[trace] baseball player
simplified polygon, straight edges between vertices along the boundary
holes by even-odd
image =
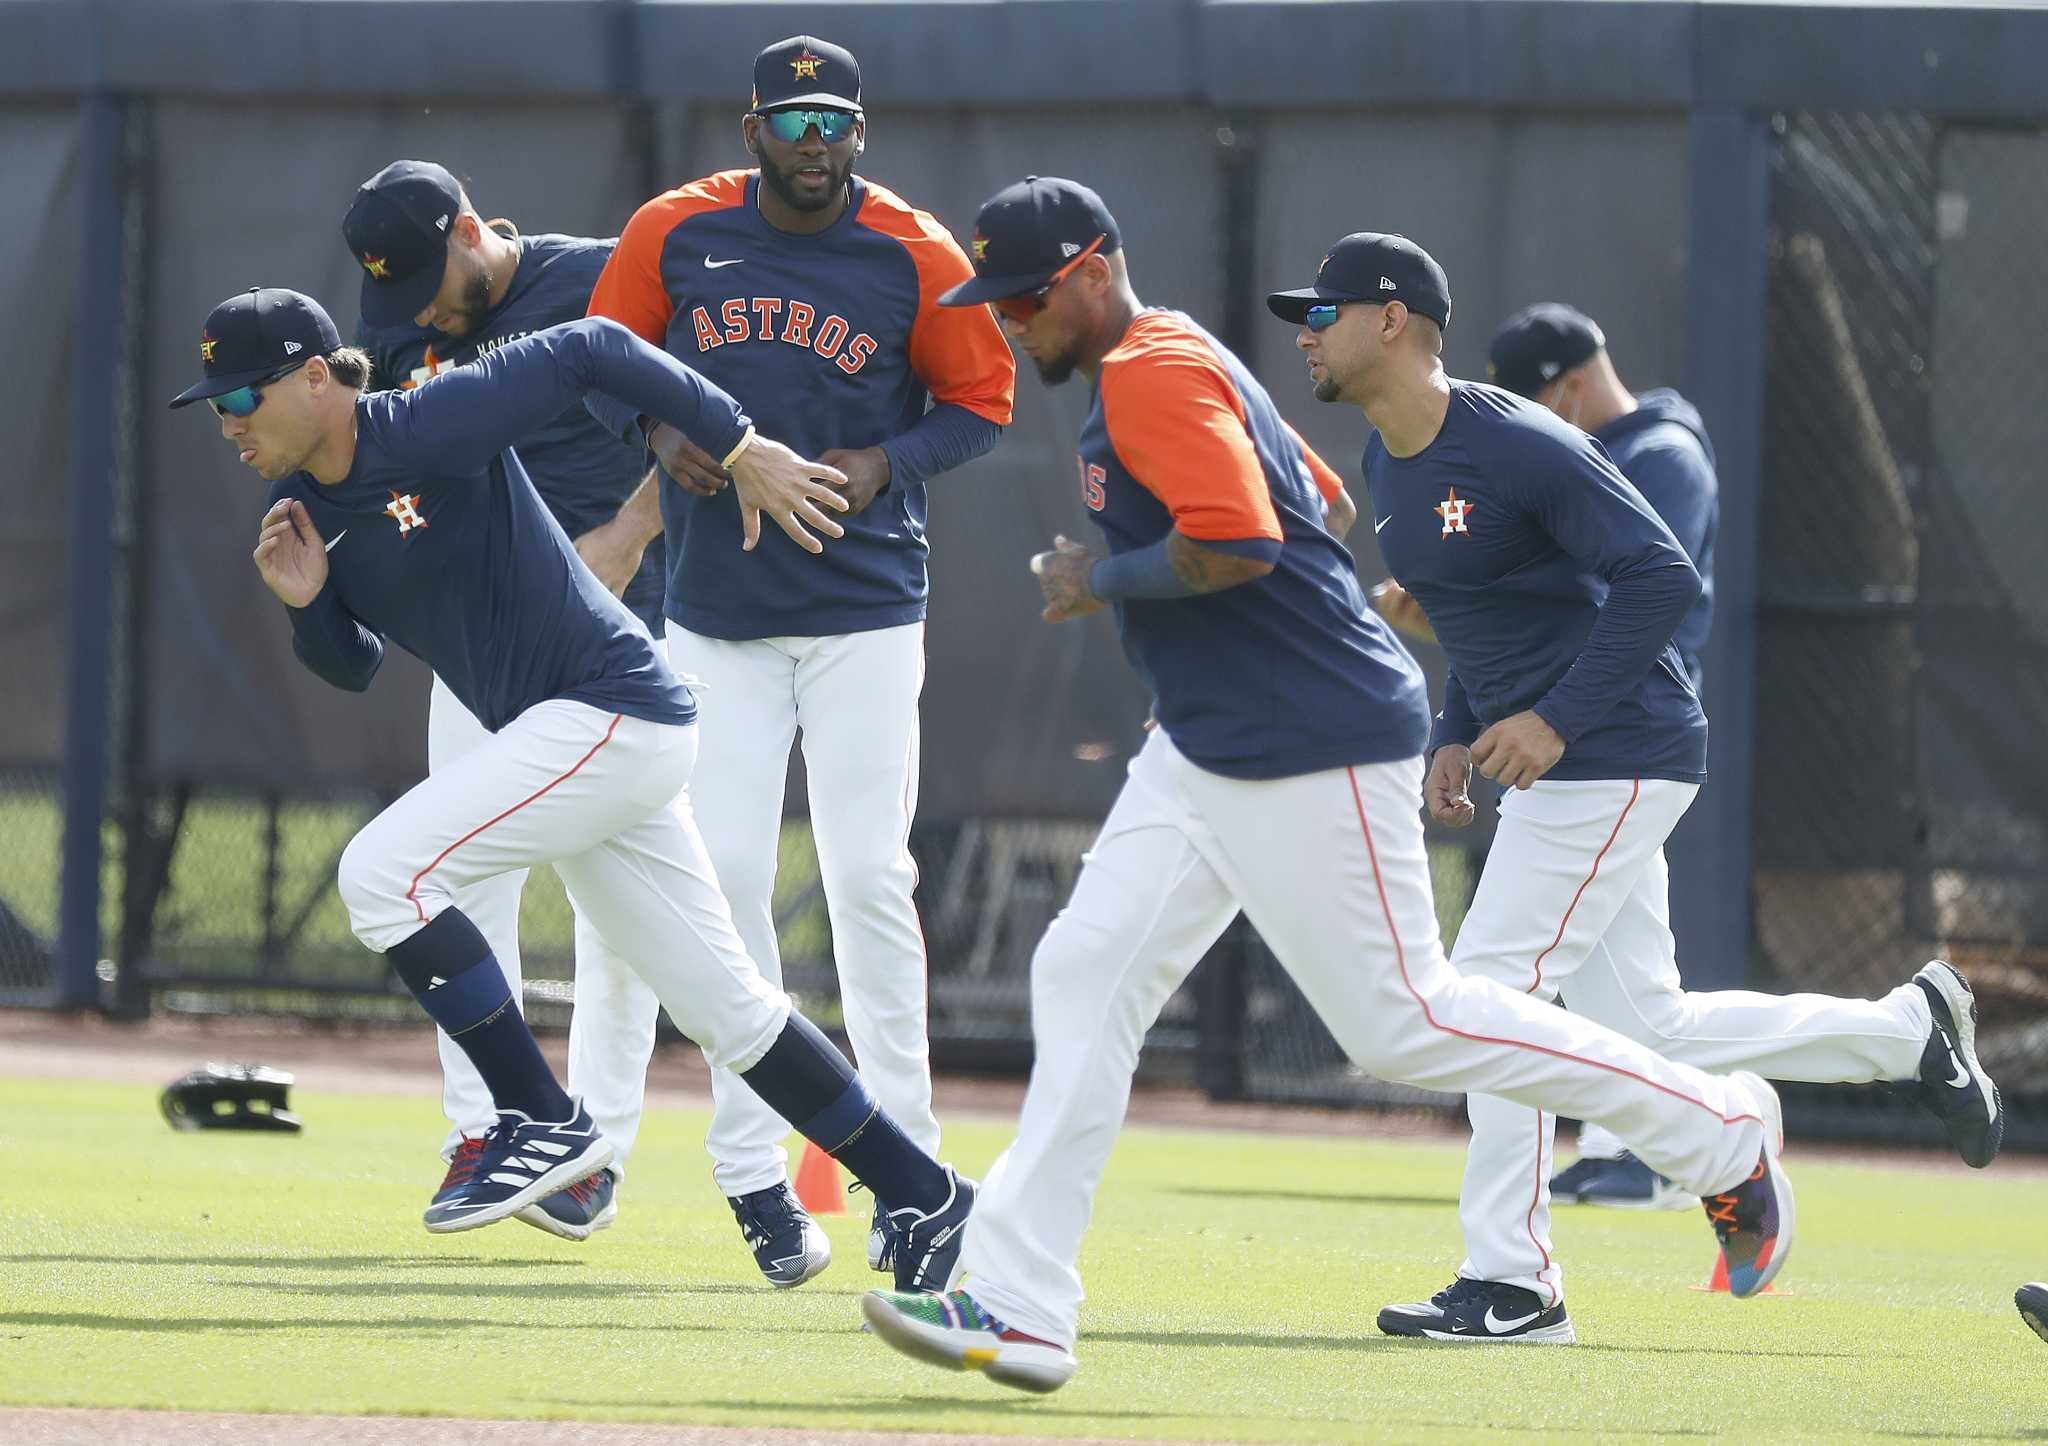
[[[965,1284],[941,1296],[870,1292],[863,1311],[878,1333],[905,1353],[1031,1390],[1054,1390],[1072,1375],[1081,1283],[1075,1268],[1096,1185],[1123,1116],[1140,1043],[1167,997],[1242,908],[1355,1062],[1380,1077],[1438,1089],[1494,1089],[1547,1111],[1577,1108],[1615,1128],[1659,1168],[1717,1200],[1713,1222],[1737,1295],[1761,1290],[1790,1248],[1794,1201],[1776,1162],[1779,1128],[1775,1092],[1753,1076],[1716,1077],[1666,1060],[1608,1030],[1447,965],[1438,940],[1416,790],[1428,723],[1420,670],[1366,605],[1347,554],[1321,521],[1339,481],[1283,422],[1259,383],[1229,351],[1182,313],[1144,309],[1130,288],[1116,222],[1093,191],[1070,181],[1032,177],[992,197],[976,223],[977,279],[947,293],[948,305],[995,304],[1010,334],[1050,383],[1080,371],[1094,386],[1077,462],[1082,496],[1108,544],[1106,557],[1063,539],[1033,559],[1052,623],[1113,607],[1127,654],[1153,685],[1157,720],[1063,910],[1038,946],[1032,965],[1034,1066],[1015,1141],[988,1175],[960,1262]]]
[[[614,242],[550,234],[521,236],[509,221],[485,222],[453,175],[433,162],[402,160],[389,164],[358,189],[342,225],[346,244],[364,271],[357,338],[384,383],[409,391],[448,368],[469,364],[510,341],[580,317]],[[522,1210],[516,1218],[566,1238],[580,1241],[617,1218],[615,1190],[639,1127],[659,1004],[650,988],[577,910],[575,914],[576,1002],[570,1027],[568,1088],[582,1100],[615,1153],[606,1170]],[[598,427],[579,398],[520,438],[519,456],[543,503],[592,570],[658,638],[665,549],[622,537],[615,515],[643,478],[642,453]],[[461,1183],[473,1169],[495,1114],[490,1093],[460,1049],[441,1031],[438,1040],[444,1075],[443,1105],[451,1126],[443,1146],[444,1190]],[[517,913],[526,872],[514,869],[464,890],[457,902],[490,944],[515,1002],[522,997]],[[428,768],[438,771],[491,736],[437,675],[428,714]]]
[[[845,48],[799,35],[766,47],[753,62],[753,104],[740,123],[757,168],[713,174],[652,199],[631,219],[592,296],[591,315],[609,317],[682,359],[737,398],[767,431],[844,472],[845,537],[816,559],[771,533],[751,557],[733,549],[734,503],[715,464],[671,429],[599,398],[592,409],[622,438],[650,441],[668,477],[636,502],[645,537],[667,526],[669,570],[666,606],[671,661],[706,691],[693,800],[742,939],[771,982],[782,978],[772,899],[790,746],[801,729],[811,816],[851,1046],[878,1097],[925,1149],[937,1151],[926,1033],[927,970],[908,840],[917,794],[926,597],[926,481],[989,451],[1011,417],[1015,362],[986,310],[945,311],[935,296],[972,273],[963,251],[935,219],[853,173],[866,135],[858,65]],[[830,1246],[790,1191],[782,1141],[790,1127],[728,1073],[713,1074],[714,1117],[707,1139],[716,1178],[766,1279],[781,1288],[802,1284],[830,1263]],[[891,1244],[879,1209],[869,1235],[869,1265],[888,1270]]]
[[[1660,389],[1636,395],[1623,386],[1598,325],[1583,313],[1565,305],[1541,302],[1507,320],[1489,346],[1488,380],[1546,407],[1600,441],[1614,463],[1669,528],[1701,576],[1701,591],[1671,639],[1696,693],[1703,693],[1700,653],[1712,626],[1714,549],[1718,532],[1718,486],[1712,448],[1699,412],[1674,390]],[[1638,1209],[1682,1209],[1697,1202],[1630,1154],[1609,1132],[1587,1125],[1579,1131],[1578,1159],[1549,1182],[1555,1200]],[[1373,588],[1372,605],[1398,631],[1432,644],[1438,640],[1417,602],[1394,580]]]
[[[1981,1167],[1996,1153],[2003,1127],[1996,1089],[1975,1058],[1973,999],[1960,973],[1939,960],[1879,1001],[1680,990],[1668,920],[1662,843],[1705,779],[1706,720],[1670,638],[1700,593],[1699,577],[1678,542],[1590,436],[1510,391],[1446,378],[1439,356],[1451,298],[1441,267],[1401,236],[1356,232],[1331,248],[1312,288],[1271,298],[1274,313],[1296,324],[1317,399],[1357,404],[1375,425],[1363,461],[1380,547],[1390,569],[1426,613],[1452,664],[1422,797],[1436,820],[1461,827],[1475,814],[1467,791],[1473,766],[1503,786],[1499,828],[1450,960],[1455,971],[1548,1003],[1562,994],[1571,1010],[1689,1064],[1829,1083],[1918,1078],[1964,1159]],[[1575,1338],[1549,1236],[1547,1188],[1554,1110],[1480,1090],[1467,1099],[1473,1132],[1460,1208],[1468,1255],[1453,1284],[1426,1303],[1388,1306],[1378,1317],[1383,1332],[1445,1339],[1567,1343]],[[1692,1188],[1648,1155],[1640,1135],[1629,1142],[1650,1167]]]
[[[381,954],[484,1079],[498,1113],[472,1173],[428,1205],[426,1226],[439,1233],[498,1221],[605,1168],[614,1152],[581,1103],[564,1093],[539,1052],[488,942],[455,901],[461,889],[505,872],[551,862],[588,920],[652,987],[680,1028],[874,1188],[898,1228],[897,1281],[942,1282],[974,1191],[905,1137],[840,1054],[754,967],[733,929],[683,792],[695,754],[694,701],[628,611],[596,580],[537,497],[510,443],[598,387],[691,436],[733,474],[747,547],[757,543],[762,510],[792,534],[836,533],[834,473],[759,435],[730,396],[613,323],[587,319],[530,334],[412,390],[366,391],[368,357],[340,340],[319,304],[292,290],[253,290],[215,307],[200,337],[204,376],[172,404],[208,399],[242,461],[273,485],[254,557],[264,581],[287,606],[299,659],[333,685],[360,692],[375,676],[387,637],[419,656],[492,736],[430,775],[365,826],[342,853],[337,886],[358,939]]]

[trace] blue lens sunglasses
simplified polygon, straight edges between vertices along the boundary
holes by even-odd
[[[792,144],[801,141],[808,130],[815,126],[823,142],[830,144],[843,141],[852,131],[858,116],[848,111],[833,109],[794,109],[757,113],[769,128],[780,140]]]
[[[245,418],[253,414],[261,404],[262,389],[303,366],[305,361],[295,362],[253,382],[208,399],[217,416]]]

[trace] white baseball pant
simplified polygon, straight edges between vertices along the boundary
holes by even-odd
[[[659,1003],[650,987],[608,946],[579,909],[574,909],[575,1002],[571,1017],[567,1090],[583,1099],[600,1130],[616,1147],[611,1169],[621,1176],[641,1123],[648,1066],[654,1043]],[[516,1002],[523,998],[519,927],[520,899],[528,872],[522,867],[459,890],[456,903],[484,935],[500,965]],[[438,1028],[437,1041],[444,1074],[443,1106],[451,1126],[441,1154],[448,1159],[463,1136],[478,1136],[496,1120],[496,1110],[487,1087],[466,1055]],[[492,737],[437,676],[432,684],[428,718],[428,766],[433,773]]]
[[[1932,1024],[1923,992],[1906,983],[1876,1002],[1812,994],[1682,990],[1669,921],[1664,841],[1699,791],[1696,785],[1655,779],[1542,782],[1501,795],[1498,828],[1474,899],[1451,953],[1452,968],[1549,1002],[1561,995],[1567,1008],[1675,1060],[1712,1071],[1750,1070],[1771,1079],[1841,1083],[1913,1077]],[[1562,1271],[1551,1254],[1550,1200],[1555,1114],[1475,1092],[1466,1102],[1473,1130],[1460,1202],[1466,1257],[1459,1274],[1531,1289],[1552,1304],[1562,1299]]]
[[[697,635],[670,621],[667,628],[670,663],[698,691],[701,752],[690,795],[742,941],[766,978],[779,986],[783,977],[772,904],[790,748],[801,728],[812,824],[830,924],[846,1029],[859,1068],[877,1100],[916,1144],[936,1157],[940,1130],[932,1109],[927,1030],[927,969],[921,925],[912,896],[918,879],[907,845],[918,787],[920,694],[924,675],[923,623],[842,635],[731,641]],[[787,1178],[786,1122],[729,1071],[713,1072],[714,1112],[706,1143],[721,1192],[732,1197],[776,1185]]]
[[[559,698],[539,703],[414,787],[365,825],[345,849],[338,870],[338,888],[357,938],[379,954],[420,930],[467,889],[485,880],[540,864],[553,864],[578,912],[652,989],[677,1025],[715,1065],[744,1072],[758,1062],[781,1034],[791,1009],[786,994],[762,978],[741,945],[692,817],[685,789],[696,753],[696,728],[648,722]]]
[[[1489,982],[1456,975],[1441,950],[1417,800],[1423,765],[1419,758],[1257,782],[1226,779],[1192,765],[1161,730],[1153,730],[1084,865],[1072,898],[1040,943],[1031,967],[1035,1062],[1015,1140],[986,1177],[962,1254],[966,1290],[1009,1326],[1072,1348],[1083,1294],[1076,1263],[1096,1187],[1124,1115],[1140,1044],[1165,1001],[1241,907],[1352,1059],[1375,1075],[1437,1090],[1487,1090],[1610,1125],[1662,1171],[1700,1191],[1724,1191],[1751,1173],[1765,1143],[1759,1105],[1739,1083],[1668,1061],[1606,1029]]]

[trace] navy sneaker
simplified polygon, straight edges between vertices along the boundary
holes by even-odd
[[[613,1224],[617,1216],[616,1191],[617,1175],[608,1168],[519,1210],[516,1219],[565,1239],[580,1242],[588,1239],[590,1235]]]
[[[897,1292],[941,1292],[946,1290],[964,1240],[964,1233],[976,1194],[974,1183],[958,1176],[951,1165],[944,1167],[950,1186],[948,1197],[939,1207],[928,1213],[907,1207],[888,1211],[888,1221],[896,1236],[892,1267]]]
[[[1778,1162],[1783,1146],[1782,1112],[1775,1089],[1751,1072],[1737,1072],[1729,1077],[1741,1083],[1763,1111],[1765,1140],[1753,1172],[1742,1182],[1702,1202],[1725,1260],[1730,1294],[1743,1299],[1760,1293],[1770,1284],[1789,1256],[1795,1221],[1794,1199],[1789,1181]]]
[[[1529,1290],[1509,1284],[1460,1278],[1426,1302],[1385,1306],[1378,1315],[1377,1325],[1384,1334],[1465,1343],[1569,1344],[1575,1342],[1575,1330],[1561,1302],[1547,1307],[1540,1296]]]
[[[1626,1152],[1612,1159],[1582,1159],[1552,1179],[1550,1189],[1554,1200],[1624,1209],[1665,1210],[1689,1208],[1698,1204],[1698,1198],[1632,1155]]]
[[[870,1229],[867,1239],[866,1256],[869,1269],[878,1273],[892,1273],[897,1245],[897,1233],[890,1224],[887,1210],[877,1198],[871,1218]],[[857,1180],[849,1184],[849,1193],[856,1193],[868,1189],[863,1183]]]
[[[887,1211],[877,1202],[871,1220],[866,1252],[868,1267],[877,1273],[892,1273],[898,1244],[898,1235],[890,1223]]]
[[[746,1243],[766,1281],[779,1289],[794,1288],[815,1277],[829,1266],[832,1256],[830,1241],[799,1202],[787,1181],[737,1197],[727,1197]]]
[[[2005,1124],[1999,1089],[1979,1062],[1975,1048],[1976,1008],[1972,991],[1961,973],[1945,961],[1935,960],[1922,967],[1912,981],[1925,992],[1934,1021],[1919,1069],[1919,1098],[1946,1125],[1952,1144],[1964,1161],[1975,1169],[1987,1166],[2000,1151]]]
[[[535,1121],[519,1111],[501,1111],[498,1122],[487,1131],[469,1178],[450,1191],[445,1185],[423,1215],[428,1231],[448,1234],[492,1224],[603,1169],[613,1157],[613,1146],[599,1133],[588,1111],[577,1101],[574,1116],[562,1122]]]
[[[2015,1303],[2023,1320],[2036,1335],[2048,1342],[2048,1284],[2031,1283],[2021,1287],[2016,1293]]]

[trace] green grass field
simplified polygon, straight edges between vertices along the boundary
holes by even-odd
[[[1372,1327],[1378,1304],[1439,1289],[1456,1265],[1457,1146],[1143,1129],[1128,1132],[1106,1178],[1084,1264],[1091,1292],[1078,1378],[1056,1397],[1030,1398],[901,1359],[857,1329],[864,1214],[828,1221],[839,1259],[824,1277],[791,1294],[763,1288],[709,1179],[698,1113],[658,1111],[646,1122],[617,1227],[581,1248],[511,1222],[471,1234],[430,1238],[419,1226],[441,1125],[432,1097],[302,1096],[303,1136],[178,1135],[163,1127],[146,1088],[9,1082],[0,1137],[15,1178],[0,1205],[0,1404],[565,1418],[1229,1441],[1467,1440],[1482,1434],[1960,1439],[2042,1434],[2038,1387],[2048,1356],[2009,1304],[2015,1285],[2048,1272],[2048,1214],[2039,1177],[1794,1162],[1802,1231],[1779,1297],[1740,1303],[1687,1290],[1708,1273],[1712,1240],[1699,1217],[1568,1210],[1559,1224],[1581,1344],[1573,1348],[1472,1349],[1389,1341]],[[1007,1138],[1001,1125],[954,1127],[949,1153],[979,1170]]]

